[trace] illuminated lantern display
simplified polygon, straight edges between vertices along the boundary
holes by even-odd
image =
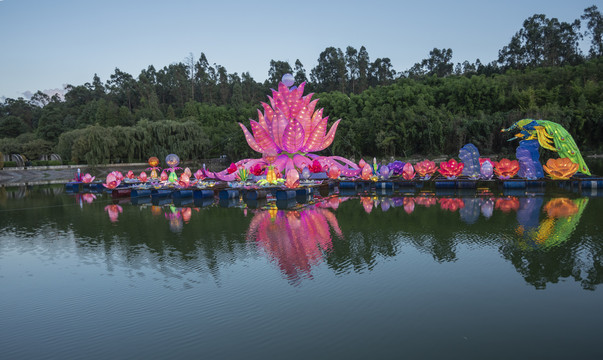
[[[432,175],[436,172],[437,168],[437,167],[434,161],[431,161],[426,159],[422,161],[415,164],[414,169],[423,180],[427,180],[431,178]]]
[[[267,168],[266,181],[271,184],[276,183],[277,179],[274,167],[272,166],[271,166]]]
[[[91,174],[87,173],[83,176],[82,175],[81,181],[84,183],[92,183],[90,182],[94,181],[95,177],[90,175]]]
[[[338,166],[333,166],[329,168],[327,175],[330,179],[336,179],[340,177],[341,171]]]
[[[373,172],[372,168],[369,164],[365,163],[362,169],[361,174],[361,179],[366,180],[366,181],[371,180],[372,176],[373,176]]]
[[[308,167],[304,167],[302,170],[301,174],[301,178],[304,180],[308,180],[311,176],[311,173]]]
[[[199,169],[195,172],[194,176],[197,181],[199,181],[205,179],[205,176],[202,170],[200,169]]]
[[[159,159],[156,157],[151,157],[148,159],[148,163],[151,167],[156,168],[159,164]]]
[[[480,175],[482,179],[489,180],[492,178],[494,169],[492,164],[488,159],[481,164],[480,173]]]
[[[131,170],[126,174],[126,178],[131,179],[137,178],[136,177],[132,170]]]
[[[543,167],[544,171],[554,180],[565,180],[570,178],[579,170],[579,165],[575,163],[569,158],[559,158],[557,159],[549,159]]]
[[[402,175],[403,179],[408,180],[412,180],[415,176],[415,172],[413,167],[411,163],[407,163],[403,166]]]
[[[168,176],[166,171],[164,171],[166,170],[162,171],[160,177],[160,181],[164,182],[168,181]]]
[[[310,167],[311,172],[315,171],[315,165],[309,166],[314,163],[320,164],[321,168],[326,167],[330,168],[337,166],[343,176],[352,177],[359,175],[360,169],[356,164],[347,159],[337,156],[319,156],[312,153],[325,149],[332,144],[340,120],[337,120],[328,130],[328,116],[323,118],[323,109],[316,110],[318,99],[312,99],[313,94],[303,95],[305,82],[296,87],[290,87],[292,76],[289,74],[284,76],[278,86],[278,90],[273,90],[268,103],[261,103],[264,111],[258,110],[258,121],[250,120],[250,132],[245,125],[239,123],[248,144],[253,150],[263,155],[262,159],[247,159],[241,160],[235,165],[249,169],[258,163],[274,166],[277,171],[282,173],[286,170],[296,168]],[[208,176],[227,181],[231,181],[235,179],[234,173],[224,170],[216,173],[208,172]]]
[[[182,187],[187,188],[190,184],[190,177],[185,173],[182,173],[178,182],[178,185]],[[174,173],[173,173],[171,174],[176,174]]]
[[[142,171],[138,177],[138,180],[141,182],[145,183],[148,180],[146,172]]]
[[[520,139],[520,147],[525,144],[533,143],[536,147],[539,145],[546,149],[557,152],[561,158],[567,158],[579,165],[579,171],[587,175],[591,175],[589,169],[584,160],[573,138],[564,127],[552,121],[544,120],[523,119],[516,122],[510,127],[506,129],[502,129],[501,132],[507,132],[516,130],[519,131],[514,137]],[[533,160],[537,160],[537,148],[534,152]]]
[[[389,179],[390,175],[390,171],[388,166],[386,165],[380,167],[379,171],[381,178],[385,180]]]
[[[516,175],[519,170],[519,164],[517,160],[511,160],[504,158],[498,162],[494,162],[494,172],[498,177],[498,178],[502,180],[506,180],[511,178]]]
[[[543,208],[549,217],[554,218],[561,218],[568,217],[574,215],[579,212],[579,208],[575,202],[567,198],[556,198],[549,201]]]
[[[109,173],[106,178],[106,182],[104,183],[103,184],[104,187],[110,189],[114,189],[118,186],[119,186],[121,182],[113,172],[111,173]]]
[[[450,159],[449,161],[440,163],[440,169],[437,170],[444,176],[449,179],[454,179],[462,174],[463,169],[465,164],[457,162],[455,159]]]
[[[298,187],[300,182],[299,178],[299,174],[297,170],[295,169],[288,169],[286,175],[285,186],[292,189]]]
[[[172,170],[176,169],[180,162],[180,161],[179,157],[175,154],[170,154],[166,156],[165,161],[169,168],[173,169]]]

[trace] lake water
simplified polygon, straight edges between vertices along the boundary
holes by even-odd
[[[262,358],[289,359],[478,358],[482,359],[537,358],[603,359],[601,339],[603,332],[603,193],[554,189],[510,193],[487,189],[443,195],[412,190],[381,196],[372,193],[350,196],[327,195],[290,210],[281,210],[272,203],[156,202],[145,199],[113,199],[109,193],[69,194],[60,186],[0,188],[0,350],[2,359]]]

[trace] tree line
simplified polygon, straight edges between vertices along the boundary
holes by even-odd
[[[319,105],[331,119],[343,118],[333,146],[325,151],[348,156],[386,156],[403,157],[415,154],[455,154],[464,143],[473,142],[485,153],[511,152],[514,146],[498,135],[499,129],[523,117],[544,118],[559,122],[574,134],[579,146],[586,151],[601,151],[602,112],[600,79],[601,69],[603,19],[597,7],[591,5],[580,18],[569,24],[538,13],[525,20],[523,26],[499,52],[497,60],[487,64],[477,61],[452,64],[452,49],[433,49],[428,57],[405,71],[396,72],[389,58],[370,59],[367,49],[349,46],[344,50],[330,46],[319,54],[316,65],[308,74],[298,59],[292,68],[287,61],[271,60],[267,80],[262,83],[255,81],[248,72],[229,74],[223,66],[210,63],[203,52],[197,60],[192,54],[184,60],[158,70],[150,66],[135,77],[118,69],[104,83],[96,74],[90,83],[66,86],[64,99],[57,95],[50,97],[39,90],[31,99],[7,99],[0,106],[0,152],[24,154],[28,159],[36,159],[45,154],[59,153],[65,161],[97,163],[142,160],[152,155],[161,156],[174,152],[190,160],[227,154],[233,159],[256,155],[249,149],[237,124],[257,117],[257,109],[285,73],[293,73],[297,84],[308,80],[306,93],[315,92],[320,100]],[[586,55],[579,48],[580,41],[588,41],[590,47]]]

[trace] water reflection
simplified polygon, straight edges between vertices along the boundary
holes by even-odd
[[[281,271],[291,284],[299,284],[302,278],[311,278],[312,267],[319,264],[332,248],[331,227],[339,238],[343,236],[335,215],[329,209],[317,207],[311,207],[298,211],[289,211],[273,209],[256,211],[249,226],[247,240],[255,244],[266,253],[271,260],[277,263]]]
[[[316,196],[294,206],[279,207],[273,199],[263,199],[254,203],[233,199],[224,208],[215,198],[175,202],[171,199],[112,199],[109,193],[54,194],[52,189],[41,190],[24,187],[13,191],[2,190],[0,232],[10,232],[10,236],[26,238],[51,228],[59,235],[73,230],[78,249],[94,248],[110,257],[123,250],[127,254],[142,246],[151,254],[148,262],[153,269],[166,269],[166,274],[209,271],[217,280],[221,268],[255,253],[265,255],[291,285],[300,285],[304,279],[314,278],[317,267],[326,267],[338,274],[371,270],[383,262],[404,255],[403,249],[411,247],[430,255],[438,263],[453,262],[462,259],[461,250],[466,246],[492,250],[511,263],[527,282],[538,288],[571,276],[588,288],[592,288],[603,281],[603,248],[598,220],[603,203],[599,199],[577,198],[573,195],[551,198],[537,195],[497,196],[487,191],[478,191],[469,196],[440,196],[426,190],[413,194],[343,196],[334,195]],[[129,255],[124,255],[124,262],[130,262]],[[581,225],[584,215],[589,219]]]

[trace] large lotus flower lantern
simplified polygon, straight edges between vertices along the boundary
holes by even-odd
[[[314,111],[318,99],[311,101],[312,94],[302,96],[305,83],[290,91],[285,84],[281,82],[278,87],[278,91],[273,91],[273,95],[270,99],[270,105],[263,103],[264,115],[258,110],[259,121],[250,120],[253,136],[242,123],[240,125],[244,132],[246,140],[251,148],[260,153],[275,152],[279,154],[286,153],[290,156],[302,151],[302,153],[320,151],[332,144],[339,120],[335,122],[327,134],[326,132],[328,117],[322,118],[323,109]]]
[[[347,159],[337,156],[320,156],[312,153],[323,150],[332,144],[340,120],[337,120],[328,130],[328,116],[323,117],[323,109],[316,110],[318,99],[312,99],[313,94],[303,95],[305,82],[294,88],[291,75],[285,75],[277,90],[273,90],[268,103],[261,103],[264,111],[258,110],[258,121],[250,119],[251,132],[244,124],[239,123],[248,144],[253,150],[263,155],[261,159],[246,159],[238,161],[235,166],[245,168],[249,170],[259,164],[260,168],[274,166],[277,171],[283,173],[290,169],[308,167],[312,173],[336,166],[340,168],[342,176],[357,176],[360,172],[360,168],[354,163]],[[227,169],[216,173],[208,172],[206,176],[226,181],[231,181],[235,179],[235,173]]]

